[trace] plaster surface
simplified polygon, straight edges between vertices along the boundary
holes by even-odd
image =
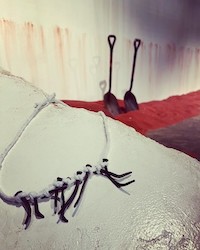
[[[111,141],[108,157],[110,170],[117,173],[132,171],[132,177],[136,182],[124,188],[128,194],[118,189],[107,179],[100,176],[94,176],[89,180],[84,196],[77,213],[73,217],[73,207],[66,213],[69,223],[57,223],[57,217],[52,215],[51,202],[42,203],[40,209],[45,216],[43,220],[34,220],[26,231],[21,224],[24,216],[24,210],[6,204],[0,201],[0,249],[4,250],[19,249],[54,249],[58,250],[71,249],[168,249],[185,249],[198,250],[200,246],[200,215],[199,211],[200,197],[200,162],[180,152],[165,147],[150,139],[145,137],[123,124],[108,117],[108,125]],[[4,160],[0,174],[0,187],[7,195],[14,195],[19,189],[27,192],[40,190],[53,182],[57,176],[65,177],[71,176],[87,163],[96,164],[105,145],[105,136],[101,117],[96,113],[61,105],[52,104],[39,113],[36,118],[32,121]],[[1,134],[0,149],[0,154],[18,130],[23,122],[34,108],[36,102],[44,101],[44,92],[16,77],[3,74],[0,77],[0,130]]]

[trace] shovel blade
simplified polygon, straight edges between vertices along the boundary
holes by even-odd
[[[109,92],[105,94],[104,97],[104,104],[106,108],[113,116],[116,115],[120,114],[121,113],[120,111],[120,107],[119,107],[116,97],[111,93]]]
[[[139,110],[139,108],[136,98],[132,93],[131,91],[128,91],[125,93],[124,100],[126,112],[137,110]]]

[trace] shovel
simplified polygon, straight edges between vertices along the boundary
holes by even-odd
[[[108,37],[108,41],[110,49],[110,63],[109,80],[109,88],[108,92],[104,95],[104,104],[106,108],[112,115],[116,115],[120,114],[120,108],[117,101],[116,97],[111,93],[112,79],[112,67],[113,51],[114,45],[116,41],[116,36],[114,35],[109,35]]]
[[[133,86],[134,72],[135,72],[136,60],[137,52],[141,43],[141,40],[139,39],[135,39],[134,42],[134,52],[133,63],[132,70],[131,81],[129,91],[126,92],[124,96],[124,100],[126,112],[136,110],[140,109],[137,103],[136,97],[134,95],[131,91]]]

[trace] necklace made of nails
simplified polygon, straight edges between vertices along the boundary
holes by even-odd
[[[104,129],[106,140],[106,145],[102,154],[102,160],[95,166],[88,164],[80,171],[77,171],[73,177],[63,178],[59,177],[47,188],[38,193],[34,192],[26,193],[22,191],[16,192],[14,196],[8,196],[0,189],[0,198],[7,204],[19,207],[23,207],[25,211],[25,217],[23,221],[24,228],[27,229],[31,223],[32,211],[32,207],[35,217],[38,219],[43,219],[44,215],[40,212],[39,208],[39,204],[53,199],[54,204],[53,208],[54,210],[54,214],[58,214],[58,222],[63,222],[67,223],[69,221],[65,216],[66,211],[67,211],[76,198],[74,205],[74,209],[78,207],[82,198],[87,183],[90,177],[94,175],[99,175],[104,177],[110,180],[117,188],[121,188],[130,184],[136,180],[132,180],[125,183],[121,183],[121,180],[130,176],[132,172],[129,172],[121,174],[117,174],[112,172],[108,170],[108,164],[109,162],[107,158],[108,150],[110,142],[107,124],[107,119],[103,112],[98,112],[101,116],[103,121]],[[34,111],[31,115],[22,126],[18,132],[14,139],[8,146],[0,156],[0,169],[2,168],[2,164],[5,158],[11,150],[15,145],[27,127],[33,119],[39,112],[50,104],[58,103],[63,105],[67,105],[55,99],[55,94],[49,96],[45,95],[45,101],[39,104],[35,104]],[[65,192],[74,188],[71,194],[68,199],[65,199]]]

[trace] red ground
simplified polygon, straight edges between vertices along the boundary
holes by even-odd
[[[164,127],[171,125],[176,124],[176,123],[195,116],[200,115],[200,91],[196,91],[185,95],[169,97],[168,99],[161,101],[153,101],[139,104],[139,110],[126,113],[118,115],[113,118],[122,122],[134,128],[139,132],[143,134],[147,134],[147,131]],[[108,115],[112,117],[109,113],[104,106],[103,101],[92,102],[74,101],[65,101],[64,102],[73,107],[82,108],[93,111],[104,111]],[[119,104],[123,108],[123,101],[119,100]]]

